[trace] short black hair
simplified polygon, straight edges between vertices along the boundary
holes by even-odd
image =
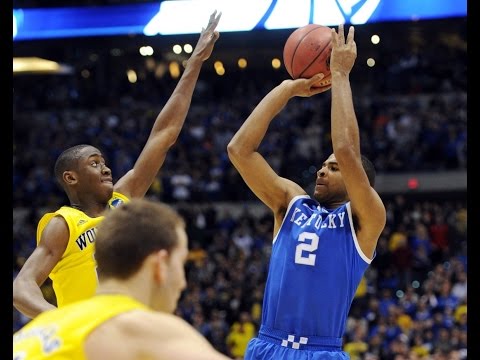
[[[58,183],[63,187],[63,180],[62,182],[64,172],[76,168],[80,155],[81,150],[91,145],[84,144],[80,144],[69,148],[65,150],[60,154],[55,163],[54,170],[54,175]]]

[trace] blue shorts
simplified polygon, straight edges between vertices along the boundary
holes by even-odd
[[[315,345],[305,346],[297,343],[293,348],[292,343],[287,344],[283,340],[283,345],[280,337],[276,336],[275,331],[270,331],[267,329],[261,329],[258,336],[250,340],[245,353],[244,360],[350,360],[348,353],[344,352],[338,345],[334,346],[329,346]]]

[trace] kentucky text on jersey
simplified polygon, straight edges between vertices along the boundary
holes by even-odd
[[[316,229],[325,228],[333,229],[339,227],[344,227],[344,221],[345,211],[337,214],[328,214],[322,217],[322,215],[315,213],[311,214],[310,217],[304,213],[303,213],[301,209],[296,206],[290,220],[290,221],[302,227],[302,228],[310,225],[314,220],[314,225],[313,225]]]

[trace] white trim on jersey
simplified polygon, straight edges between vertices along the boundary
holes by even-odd
[[[360,247],[356,234],[354,227],[352,214],[351,205],[349,201],[347,204],[346,202],[347,213],[348,213],[352,236],[354,241],[355,247],[357,251],[360,256],[367,264],[371,264],[371,263],[373,259],[369,259],[363,252]]]
[[[285,213],[285,215],[280,226],[278,231],[272,242],[273,245],[277,239],[278,235],[280,232],[285,221],[286,217],[287,214],[295,201],[300,198],[306,198],[311,199],[311,197],[307,195],[298,195],[294,197],[293,197],[289,203],[289,204]]]

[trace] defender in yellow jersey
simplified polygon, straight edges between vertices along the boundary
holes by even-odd
[[[188,255],[188,242],[184,220],[172,207],[145,199],[135,199],[114,211],[107,213],[104,220],[99,224],[96,245],[99,284],[97,294],[92,297],[42,313],[13,335],[13,359],[45,360],[49,359],[90,360],[164,359],[201,360],[228,360],[226,356],[215,350],[205,338],[183,319],[173,315],[182,290],[186,287],[184,266]]]
[[[53,214],[47,214],[40,222],[37,233],[37,247],[26,261],[13,283],[13,305],[26,316],[32,318],[44,311],[56,307],[45,300],[40,288],[49,275],[52,279],[59,306],[91,296],[96,285],[93,259],[95,227],[109,207],[114,207],[130,199],[143,197],[153,182],[164,162],[167,152],[177,139],[189,109],[193,93],[202,65],[210,56],[219,34],[216,30],[221,15],[215,12],[210,17],[208,25],[202,32],[184,71],[171,96],[157,117],[148,139],[133,168],[129,171],[114,184],[112,175],[100,150],[90,145],[78,145],[64,151],[56,160],[54,172],[56,178],[67,194],[70,204],[63,207]],[[85,247],[80,249],[79,241],[82,245],[85,240]],[[83,221],[91,222],[86,226]]]
[[[95,292],[98,283],[96,271],[96,264],[94,256],[94,246],[96,231],[96,227],[105,216],[90,217],[81,210],[68,206],[64,206],[55,212],[45,214],[40,220],[37,229],[37,244],[39,243],[44,229],[50,220],[56,216],[62,216],[68,227],[69,233],[69,237],[67,246],[61,258],[50,273],[49,277],[51,278],[57,302],[57,306],[60,307],[66,304],[91,297]],[[122,194],[114,192],[109,204],[110,208],[122,203],[126,203],[130,200]]]

